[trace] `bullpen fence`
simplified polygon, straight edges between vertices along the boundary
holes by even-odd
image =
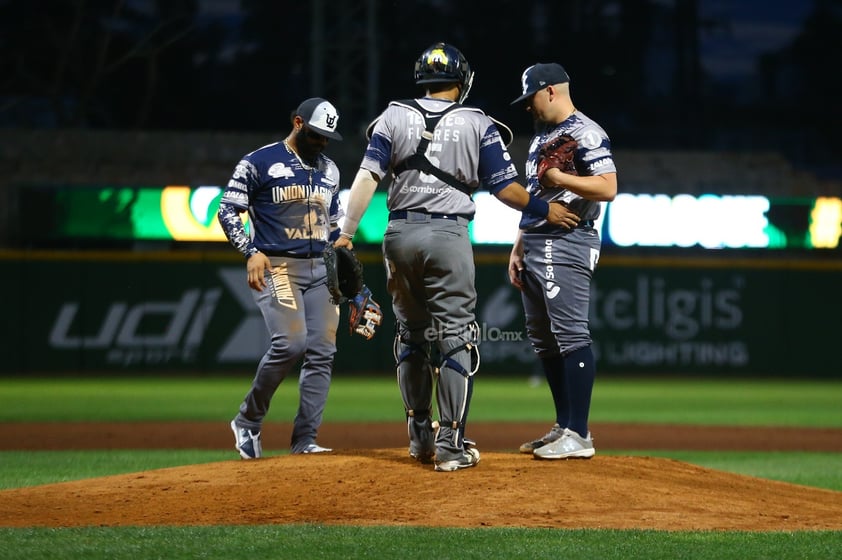
[[[263,321],[246,284],[244,261],[230,251],[178,252],[0,251],[0,271],[6,297],[2,329],[3,353],[0,374],[130,372],[251,372],[268,344]],[[591,322],[600,374],[747,375],[842,378],[842,261],[811,260],[615,257],[604,256],[597,271],[592,295]],[[482,374],[537,373],[537,365],[524,331],[519,292],[507,284],[505,254],[477,253],[478,316]],[[384,323],[372,342],[347,334],[347,308],[342,310],[335,374],[393,372],[394,317],[390,308],[380,256],[374,252],[361,252],[367,282],[385,311]]]

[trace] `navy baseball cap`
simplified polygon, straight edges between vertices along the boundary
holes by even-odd
[[[300,116],[308,127],[318,133],[328,138],[335,140],[342,140],[342,136],[336,131],[339,115],[335,107],[329,102],[322,98],[309,98],[302,102],[294,112],[293,116]]]
[[[523,90],[521,96],[510,103],[513,105],[522,101],[533,95],[538,91],[549,85],[569,82],[570,78],[564,68],[560,65],[556,63],[540,63],[528,67],[523,73],[521,79]]]

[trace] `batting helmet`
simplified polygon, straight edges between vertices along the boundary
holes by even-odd
[[[474,73],[465,57],[456,47],[442,42],[438,42],[424,50],[415,64],[414,75],[416,84],[443,83],[457,83],[461,89],[459,103],[461,103],[466,99],[474,78]]]

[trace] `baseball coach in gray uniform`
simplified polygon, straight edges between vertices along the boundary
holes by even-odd
[[[272,344],[260,361],[250,389],[230,425],[235,435],[235,446],[243,459],[258,459],[262,454],[261,427],[278,386],[300,362],[299,387],[300,398],[291,438],[291,453],[319,453],[332,451],[317,444],[316,440],[328,394],[336,345],[339,309],[332,301],[326,282],[326,270],[323,254],[326,244],[339,237],[338,222],[342,215],[338,197],[340,175],[336,164],[322,152],[330,140],[342,140],[337,130],[338,112],[330,102],[321,98],[311,98],[302,102],[291,116],[292,130],[283,141],[270,144],[245,155],[237,165],[220,202],[218,218],[227,238],[245,258],[249,285],[269,331]],[[240,215],[246,212],[250,220],[248,234]]]
[[[475,77],[462,53],[452,45],[438,42],[423,51],[415,64],[414,81],[425,89],[425,97],[392,102],[368,128],[369,143],[351,189],[342,234],[336,244],[348,246],[380,180],[388,175],[389,220],[383,243],[384,263],[397,326],[394,350],[398,382],[407,415],[410,456],[424,463],[435,463],[435,471],[451,471],[476,466],[481,454],[464,436],[474,377],[479,365],[478,332],[474,311],[476,302],[475,265],[467,226],[476,213],[472,195],[482,185],[506,205],[553,224],[575,226],[579,218],[560,204],[547,202],[529,194],[515,179],[517,174],[500,131],[511,132],[476,108],[463,105]],[[434,384],[439,418],[437,431],[431,417]]]

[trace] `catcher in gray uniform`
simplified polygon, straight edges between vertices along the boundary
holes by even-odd
[[[523,215],[509,261],[510,282],[521,290],[526,319],[527,334],[544,370],[555,406],[556,422],[547,435],[521,445],[520,450],[541,459],[590,458],[595,452],[587,421],[596,371],[589,328],[590,283],[600,254],[601,242],[593,221],[600,216],[601,203],[613,200],[617,192],[617,175],[608,136],[598,124],[576,109],[570,96],[569,76],[563,68],[555,63],[530,65],[522,75],[522,94],[512,104],[524,102],[535,120],[536,132],[530,145],[526,166],[527,183],[529,192],[547,201],[561,201],[581,219],[576,228],[559,227],[529,215]]]
[[[481,454],[464,436],[475,373],[479,367],[478,329],[474,313],[476,298],[474,260],[467,228],[476,210],[471,194],[482,185],[506,204],[537,219],[574,227],[578,218],[558,203],[549,203],[527,193],[523,186],[514,181],[517,174],[499,130],[511,132],[478,109],[462,105],[471,87],[474,75],[462,53],[450,44],[437,43],[424,50],[415,64],[415,81],[426,89],[426,97],[392,102],[368,129],[369,142],[346,205],[346,217],[337,246],[352,246],[351,240],[380,180],[390,174],[387,202],[390,213],[383,243],[384,264],[398,328],[394,347],[398,382],[407,415],[410,456],[424,463],[435,462],[436,471],[453,471],[477,465]],[[438,430],[432,420],[432,401],[434,384],[439,415]]]

